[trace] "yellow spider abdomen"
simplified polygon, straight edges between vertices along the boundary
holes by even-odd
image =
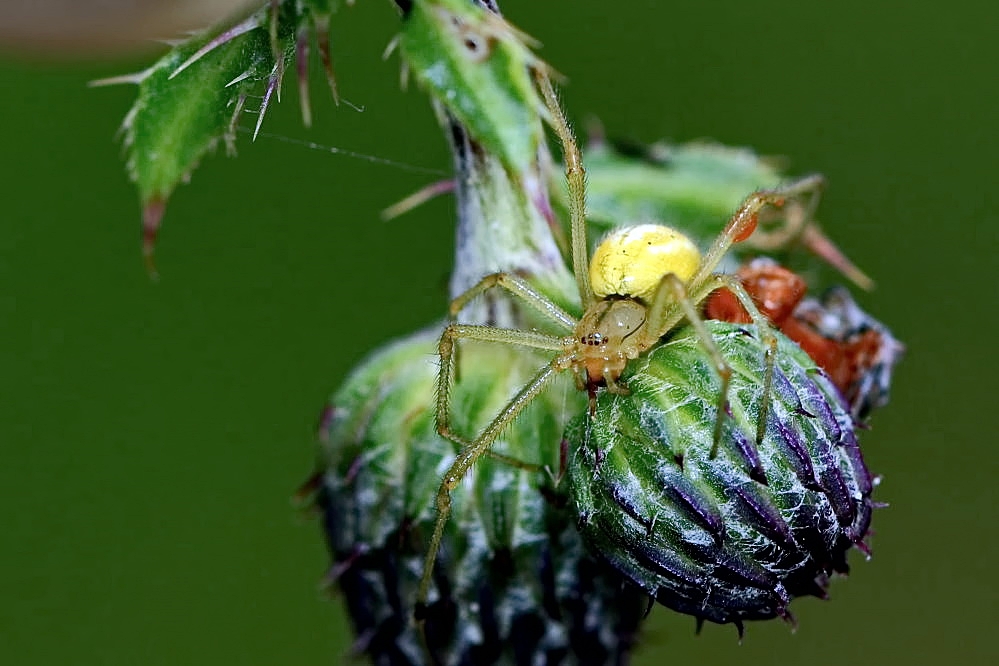
[[[616,230],[607,236],[596,249],[590,262],[590,279],[593,292],[599,298],[615,295],[626,296],[645,301],[651,300],[663,277],[671,272],[686,283],[693,275],[701,260],[700,251],[690,239],[675,229],[658,224],[644,224]]]

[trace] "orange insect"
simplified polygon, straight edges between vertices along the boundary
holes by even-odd
[[[805,297],[807,287],[803,278],[767,258],[757,258],[745,264],[735,273],[762,313],[783,333],[798,344],[827,374],[846,400],[854,417],[859,420],[887,402],[892,370],[905,349],[882,324],[872,318],[857,305],[845,288],[830,289],[821,300]],[[751,319],[734,294],[727,290],[718,290],[711,295],[705,306],[705,317],[737,323],[751,323]]]

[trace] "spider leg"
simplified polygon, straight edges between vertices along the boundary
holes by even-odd
[[[425,609],[434,567],[444,530],[451,511],[451,491],[455,489],[470,469],[521,411],[537,397],[561,368],[564,362],[561,354],[542,368],[510,401],[506,406],[473,441],[469,442],[454,436],[447,423],[447,411],[449,396],[448,384],[451,360],[450,350],[445,349],[446,344],[452,347],[457,333],[448,333],[457,329],[468,329],[462,337],[472,337],[479,339],[496,340],[485,327],[467,327],[452,325],[447,328],[441,342],[442,366],[438,394],[438,431],[443,436],[463,444],[456,458],[444,475],[436,497],[437,518],[425,560],[423,572],[418,590],[416,607],[417,617]],[[502,339],[506,341],[527,332],[492,329],[506,334],[519,334]],[[559,338],[530,334],[536,338],[546,337],[561,342]]]
[[[545,472],[554,480],[555,476],[549,466],[529,462],[487,449],[483,455],[506,465],[528,472]]]
[[[801,201],[795,202],[795,205],[789,205],[782,216],[776,217],[779,222],[771,229],[759,229],[755,232],[753,246],[761,250],[776,250],[787,246],[789,242],[802,236],[806,228],[815,226],[814,217],[826,184],[825,178],[820,174],[815,174],[803,179],[799,193]]]
[[[586,226],[586,177],[579,148],[550,80],[544,71],[537,71],[536,76],[537,83],[549,113],[549,121],[559,138],[562,147],[568,193],[571,228],[571,252],[573,268],[584,311],[596,301],[589,278],[589,265]]]
[[[803,178],[798,181],[799,193],[804,194],[809,194],[807,201],[803,208],[802,216],[806,225],[812,223],[819,204],[821,199],[822,193],[826,186],[826,178],[821,174],[813,174]]]
[[[469,324],[447,324],[437,349],[441,361],[440,372],[437,376],[437,433],[442,437],[462,446],[468,446],[470,441],[451,430],[451,388],[454,384],[456,368],[455,357],[457,350],[456,344],[459,339],[480,340],[486,342],[496,342],[551,351],[562,351],[566,344],[565,338],[538,332],[488,326],[480,326]]]
[[[793,205],[789,205],[781,221],[774,229],[760,229],[755,232],[753,244],[758,250],[771,251],[786,247],[790,242],[795,241],[823,260],[860,288],[870,290],[874,285],[874,281],[849,259],[825,234],[820,225],[815,219],[815,214],[826,184],[825,178],[818,173],[801,180],[798,193],[803,201],[796,201]]]
[[[440,369],[437,382],[436,425],[439,435],[466,448],[470,444],[469,440],[453,432],[450,425],[450,399],[456,368],[455,357],[457,349],[456,344],[460,338],[517,345],[541,350],[562,351],[565,347],[566,342],[564,338],[536,332],[476,325],[450,324],[445,328],[439,343]]]
[[[760,408],[757,425],[756,441],[757,447],[761,444],[765,435],[767,419],[769,414],[778,341],[772,324],[760,311],[743,284],[735,276],[726,274],[714,274],[713,280],[717,287],[725,287],[735,295],[752,320],[756,327],[761,341],[765,348],[765,366]]]
[[[812,175],[784,186],[769,190],[760,190],[749,195],[732,216],[722,231],[705,254],[696,272],[688,283],[688,290],[692,293],[699,291],[702,285],[706,282],[731,246],[748,238],[756,228],[761,211],[767,206],[782,207],[789,198],[808,193],[814,192],[822,181],[822,176]]]
[[[519,345],[542,350],[563,350],[565,342],[562,338],[535,332],[506,329],[484,326],[452,324],[446,328],[439,345],[439,352],[441,363],[437,386],[437,400],[436,423],[437,431],[442,437],[465,447],[471,445],[469,440],[453,432],[450,425],[450,391],[455,382],[457,370],[457,340],[463,338],[485,341]],[[546,467],[487,450],[485,455],[520,469],[531,471],[542,471]]]
[[[788,198],[814,192],[824,181],[821,175],[812,175],[779,188],[754,192],[746,198],[704,255],[695,273],[686,284],[686,292],[690,301],[698,304],[719,286],[713,275],[713,271],[733,244],[746,240],[756,229],[760,213],[768,206],[782,207]],[[685,313],[678,303],[670,299],[670,291],[660,288],[651,300],[646,336],[650,336],[648,343],[649,347],[660,337],[677,325],[684,318]]]
[[[479,295],[493,288],[501,288],[511,295],[525,302],[541,314],[568,330],[573,330],[576,324],[575,319],[543,294],[534,289],[531,285],[521,278],[513,274],[500,272],[487,275],[476,284],[452,300],[449,310],[450,317],[454,319],[466,306],[469,302]]]
[[[721,382],[710,457],[715,458],[720,443],[723,425],[728,406],[728,395],[732,372],[731,368],[724,358],[695,306],[696,301],[688,295],[688,291],[682,280],[673,273],[669,273],[662,278],[653,297],[648,313],[641,346],[647,348],[653,345],[682,318],[686,318],[697,334],[708,353]],[[667,304],[675,305],[679,314],[672,323],[671,308],[667,308]]]

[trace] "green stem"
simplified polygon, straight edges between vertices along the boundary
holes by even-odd
[[[458,220],[456,231],[454,270],[449,284],[452,299],[471,288],[485,275],[497,272],[509,272],[524,276],[549,295],[562,295],[572,292],[572,279],[543,211],[548,207],[548,195],[540,166],[526,174],[512,174],[496,156],[482,149],[461,125],[443,110],[438,116],[449,139],[454,156]],[[510,300],[488,295],[465,309],[460,317],[461,321],[513,327],[519,324],[519,313]]]

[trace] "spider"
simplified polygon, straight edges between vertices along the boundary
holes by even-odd
[[[592,414],[598,389],[626,395],[629,390],[621,378],[629,362],[656,345],[685,319],[695,330],[721,380],[711,456],[717,452],[726,411],[731,370],[705,326],[697,307],[715,290],[725,288],[735,295],[755,324],[765,350],[766,368],[756,442],[763,440],[777,340],[774,330],[736,277],[713,272],[732,244],[746,240],[757,226],[759,214],[768,206],[780,208],[789,198],[814,191],[822,182],[821,176],[810,176],[778,189],[757,191],[747,197],[703,256],[693,242],[677,230],[654,223],[620,228],[603,239],[589,260],[585,212],[585,174],[580,151],[548,77],[539,73],[536,79],[564,155],[569,201],[572,266],[583,310],[578,320],[518,276],[510,273],[492,273],[452,301],[450,308],[452,319],[475,297],[496,287],[533,308],[564,332],[560,336],[537,331],[452,323],[445,328],[439,343],[440,369],[437,385],[436,425],[439,435],[461,447],[442,479],[436,498],[437,515],[417,594],[416,617],[423,617],[437,555],[451,508],[451,493],[481,456],[488,455],[530,470],[538,467],[491,452],[490,447],[513,420],[562,371],[573,371],[578,389],[588,392]],[[456,342],[465,339],[521,346],[555,353],[553,357],[509,402],[473,440],[453,431],[450,422],[450,397],[455,380]]]

